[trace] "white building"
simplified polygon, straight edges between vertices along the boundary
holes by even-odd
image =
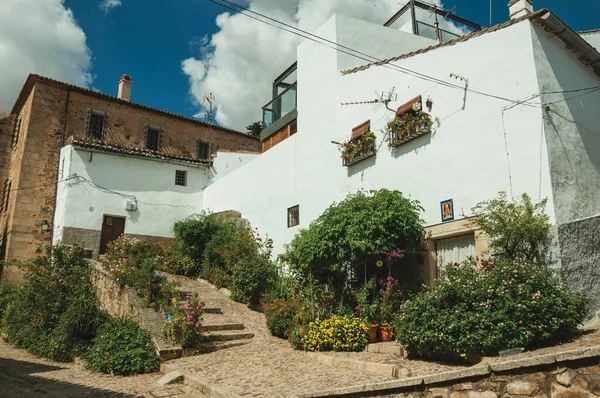
[[[600,33],[577,34],[547,9],[534,12],[529,0],[513,0],[510,4],[510,21],[488,29],[478,29],[457,39],[447,36],[440,42],[418,34],[418,23],[411,23],[413,29],[377,25],[336,15],[319,28],[316,35],[381,60],[372,64],[308,40],[297,48],[297,69],[291,68],[274,82],[274,101],[264,108],[267,127],[262,136],[264,153],[208,187],[203,193],[203,208],[213,211],[236,210],[275,241],[275,254],[282,252],[283,246],[334,202],[359,189],[397,189],[422,203],[427,230],[432,234],[423,273],[427,281],[435,278],[437,263],[486,253],[487,239],[464,222],[474,204],[495,197],[501,190],[516,198],[526,192],[535,200],[548,198],[547,212],[555,226],[557,264],[571,283],[594,298],[594,307],[600,307],[600,164],[600,53]],[[412,105],[419,96],[426,112],[441,123],[430,132],[391,149],[386,143],[386,126],[398,108]],[[343,166],[337,144],[350,139],[354,129],[367,121],[376,137],[376,154],[348,167]],[[442,222],[441,203],[450,199],[454,202],[453,221]],[[431,99],[431,110],[426,108],[427,99]]]

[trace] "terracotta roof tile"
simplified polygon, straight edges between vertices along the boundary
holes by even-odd
[[[83,138],[72,136],[68,139],[67,144],[79,148],[97,150],[97,151],[121,154],[168,161],[176,161],[182,163],[197,164],[209,166],[210,161],[176,155],[172,155],[133,146],[121,146],[107,143],[103,141]]]
[[[431,46],[415,51],[372,63],[346,70],[341,72],[342,75],[346,75],[369,69],[372,66],[379,66],[403,59],[409,58],[421,54],[443,47],[451,46],[457,43],[466,41],[479,36],[506,28],[520,22],[534,18],[544,14],[549,11],[545,8],[515,19],[512,19],[504,23],[485,29],[478,30],[457,38],[450,41]]]

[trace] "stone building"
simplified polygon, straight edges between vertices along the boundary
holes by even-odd
[[[169,186],[193,180],[191,173],[215,174],[213,168],[217,158],[225,159],[228,154],[239,154],[240,159],[260,151],[259,140],[244,133],[208,124],[191,118],[163,111],[130,101],[132,79],[126,74],[120,79],[117,97],[112,96],[32,74],[27,79],[9,116],[0,120],[0,180],[3,184],[0,217],[0,258],[22,260],[31,258],[38,245],[61,239],[87,238],[83,242],[97,254],[99,250],[99,232],[91,239],[84,228],[68,230],[53,227],[56,214],[68,215],[78,211],[62,198],[57,202],[57,187],[62,190],[61,181],[69,178],[64,172],[70,167],[61,156],[61,152],[87,156],[77,181],[69,180],[69,187],[77,182],[94,184],[94,191],[100,191],[98,179],[104,184],[117,183],[124,190],[141,178],[145,178],[147,187],[136,187],[152,196],[150,186],[157,183],[157,176],[169,169]],[[76,219],[86,221],[93,218],[98,231],[107,221],[103,215],[95,215],[92,209],[99,206],[115,217],[108,222],[125,222],[117,217],[123,215],[137,222],[155,218],[158,212],[147,212],[142,216],[129,204],[129,212],[119,201],[119,210],[103,207],[103,200],[88,188],[85,203],[79,203],[86,211]],[[19,271],[10,267],[4,270],[3,278],[10,281],[20,279]],[[175,192],[168,202],[175,206],[182,196],[189,196],[187,192]],[[200,203],[172,216],[184,216],[201,209]],[[133,176],[130,171],[152,168],[155,174]],[[169,237],[172,224],[162,228],[160,238]],[[196,191],[202,191],[207,184],[196,186]],[[170,187],[163,184],[160,191],[169,191]],[[169,223],[171,218],[162,218],[162,223]],[[136,233],[144,237],[152,234]],[[102,163],[107,169],[99,169]]]

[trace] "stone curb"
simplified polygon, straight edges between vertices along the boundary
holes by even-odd
[[[181,372],[183,377],[183,384],[196,389],[210,398],[239,398],[241,397],[224,387],[215,385],[198,376]],[[179,369],[175,366],[163,363],[160,368],[161,373],[165,375],[172,372],[179,372]]]
[[[488,365],[480,365],[460,370],[390,381],[313,392],[297,395],[298,398],[312,398],[354,395],[362,393],[389,392],[402,388],[423,385],[431,385],[463,379],[490,375],[495,372],[501,372],[519,369],[525,369],[545,365],[557,364],[563,362],[600,357],[600,345],[586,348],[582,348],[550,354],[514,360]],[[353,360],[336,361],[339,358],[312,352],[305,352],[307,356],[327,365],[345,367],[342,365],[356,366],[355,370],[360,370],[371,373],[373,369],[365,365],[372,362]],[[391,374],[379,373],[380,368],[375,368],[376,374],[388,376]],[[363,365],[355,365],[354,362],[363,362]],[[380,364],[395,368],[390,364]]]

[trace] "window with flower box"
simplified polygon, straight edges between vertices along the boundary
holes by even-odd
[[[370,120],[367,121],[353,128],[350,140],[342,144],[340,148],[343,165],[347,167],[373,156],[376,154],[376,146],[375,148],[376,139],[375,135],[370,130]]]
[[[433,123],[429,114],[425,113],[422,108],[422,97],[418,96],[398,108],[395,118],[388,123],[387,128],[389,134],[387,139],[389,147],[395,147],[400,146],[431,132],[431,127]]]

